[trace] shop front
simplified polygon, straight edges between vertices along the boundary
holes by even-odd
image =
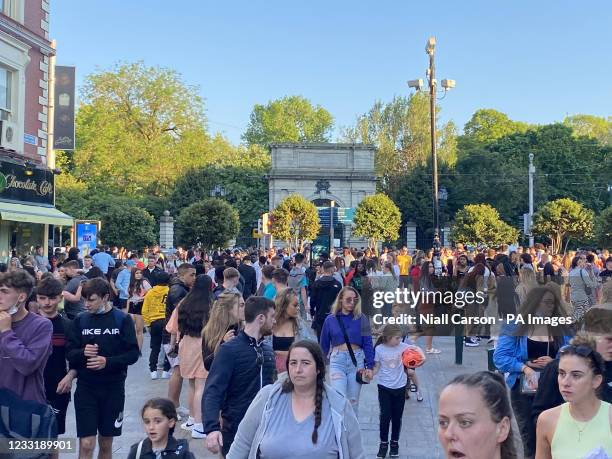
[[[54,196],[55,190],[54,183],[55,177],[52,171],[29,164],[24,165],[3,157],[0,161],[0,262],[8,262],[13,253],[20,257],[34,253],[36,245],[44,246],[45,255],[48,251],[49,244],[53,244],[53,226],[72,227],[73,223],[73,218],[57,210],[54,205]]]

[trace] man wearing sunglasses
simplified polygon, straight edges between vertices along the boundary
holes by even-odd
[[[604,401],[612,404],[612,304],[608,303],[592,307],[586,314],[584,318],[584,327],[586,338],[592,338],[596,343],[595,350],[602,356],[605,363],[605,370],[604,379],[599,396]],[[539,415],[544,411],[564,403],[557,380],[559,368],[559,359],[557,358],[549,363],[542,372],[539,379],[538,389],[532,407],[532,417],[535,423]],[[576,353],[586,358],[593,352],[589,347],[581,345],[582,338],[575,338],[572,342]],[[561,355],[567,346],[560,350]]]
[[[228,453],[240,423],[252,401],[263,386],[273,383],[275,370],[274,352],[271,345],[263,342],[263,337],[270,334],[275,323],[274,314],[275,303],[265,297],[250,296],[245,303],[245,327],[235,338],[221,345],[210,369],[202,402],[202,409],[207,448],[214,454],[221,452],[224,457]],[[221,416],[222,423],[218,422]]]

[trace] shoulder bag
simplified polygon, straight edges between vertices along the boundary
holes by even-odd
[[[353,364],[354,364],[357,369],[356,376],[356,381],[360,384],[369,384],[369,381],[363,377],[363,373],[365,370],[365,368],[359,368],[357,362],[355,355],[350,342],[344,325],[337,315],[335,317],[343,333],[344,339]]]

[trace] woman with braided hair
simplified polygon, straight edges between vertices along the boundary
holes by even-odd
[[[292,344],[288,351],[287,370],[276,383],[263,387],[251,404],[239,427],[234,441],[226,459],[285,459],[289,454],[296,459],[365,459],[358,422],[350,403],[340,393],[325,383],[325,360],[322,350],[316,342],[303,340]]]

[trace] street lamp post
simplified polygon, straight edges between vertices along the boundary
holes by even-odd
[[[435,51],[435,37],[430,37],[426,46],[426,52],[429,56],[429,67],[427,73],[429,87],[430,109],[430,129],[431,143],[432,165],[433,184],[434,220],[434,250],[436,247],[436,240],[439,236],[439,208],[438,185],[437,151],[436,138],[436,86],[434,57]]]
[[[329,255],[331,260],[332,255],[332,251],[334,248],[334,231],[333,210],[335,205],[335,201],[334,200],[330,200],[330,219],[329,240],[330,238],[329,247]]]
[[[434,237],[433,235],[434,263],[437,276],[442,273],[442,268],[440,258],[440,250],[441,246],[439,236],[440,232],[439,211],[438,178],[437,151],[436,132],[436,97],[437,81],[435,77],[435,50],[436,42],[435,37],[430,37],[427,42],[425,50],[429,58],[429,66],[426,73],[429,90],[430,112],[430,128],[431,144],[432,166],[432,185]],[[408,87],[415,88],[418,92],[423,86],[423,79],[417,79],[408,81]],[[455,87],[455,80],[443,79],[441,85],[445,92]]]

